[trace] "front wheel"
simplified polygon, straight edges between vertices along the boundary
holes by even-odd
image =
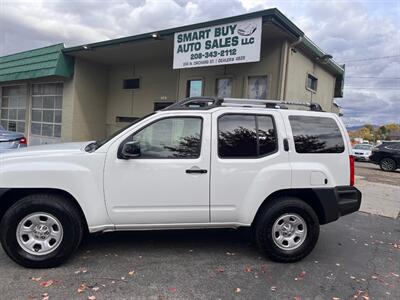
[[[306,203],[300,199],[289,197],[282,197],[275,200],[270,204],[265,207],[256,220],[255,231],[256,242],[261,251],[273,260],[280,262],[292,262],[299,261],[310,253],[316,245],[319,234],[319,221],[313,209]]]
[[[54,267],[62,263],[76,250],[80,243],[83,235],[83,224],[78,210],[70,201],[62,196],[50,194],[32,194],[23,198],[18,201],[7,210],[0,223],[0,235],[2,246],[9,257],[22,266],[34,268],[45,268]]]
[[[385,158],[380,161],[380,168],[384,171],[389,171],[387,172],[395,171],[396,169],[396,163],[393,159],[389,158]]]

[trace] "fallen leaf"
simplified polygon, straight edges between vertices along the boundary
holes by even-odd
[[[31,280],[37,282],[38,282],[43,278],[41,277],[32,277]]]
[[[131,270],[133,271],[131,271],[127,273],[131,276],[134,275],[135,271]]]
[[[252,272],[252,268],[249,266],[245,266],[244,271],[245,272],[247,273]]]
[[[93,295],[89,296],[88,295],[88,300],[96,300],[96,297]]]
[[[336,297],[332,297],[332,300],[340,300],[340,298]]]
[[[241,292],[241,289],[240,288],[236,288],[236,291],[234,292],[239,293]]]
[[[86,285],[85,284],[81,284],[77,290],[78,293],[82,293],[86,288]]]
[[[97,287],[93,287],[92,290],[93,291],[98,291],[100,288],[96,286]]]
[[[42,297],[42,300],[49,300],[49,296],[44,296],[46,297]]]
[[[224,268],[220,267],[219,266],[216,270],[216,272],[221,273],[223,273],[225,271]]]
[[[171,288],[168,290],[172,293],[176,293],[177,291],[177,289],[175,288]]]
[[[307,272],[303,271],[299,273],[299,277],[303,278],[306,274],[306,273]]]
[[[54,281],[52,280],[48,280],[50,281],[45,281],[40,283],[41,286],[44,287],[48,287],[52,285],[53,285]]]

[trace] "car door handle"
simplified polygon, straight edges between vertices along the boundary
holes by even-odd
[[[188,174],[206,174],[207,172],[207,170],[206,169],[192,168],[191,169],[187,169],[186,172]]]

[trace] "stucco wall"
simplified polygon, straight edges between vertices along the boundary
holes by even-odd
[[[296,53],[289,50],[290,52],[288,62],[287,82],[286,85],[285,99],[289,101],[292,100],[311,101],[319,103],[325,111],[332,111],[332,102],[334,94],[335,77],[321,67],[306,56],[298,49]],[[307,74],[311,74],[318,79],[317,91],[315,92],[306,89],[306,84]]]
[[[179,99],[186,97],[186,84],[188,79],[198,79],[202,78],[204,81],[204,90],[203,94],[206,96],[216,96],[216,79],[222,77],[231,77],[233,80],[233,93],[232,97],[247,98],[247,80],[248,76],[267,75],[269,88],[268,99],[277,99],[278,95],[279,80],[280,74],[281,48],[283,41],[279,40],[268,39],[262,41],[261,54],[261,62],[209,67],[203,67],[188,69],[180,69]]]
[[[93,63],[79,59],[75,59],[74,81],[72,87],[67,86],[67,90],[64,91],[64,95],[72,92],[73,100],[71,106],[63,108],[67,109],[63,114],[63,118],[68,122],[72,120],[72,141],[88,140],[104,138],[106,134],[105,118],[106,114],[106,104],[108,85],[108,68],[103,65]],[[64,135],[62,140],[68,140]],[[71,108],[73,111],[66,111]],[[68,124],[65,130],[68,130]]]
[[[107,110],[106,117],[107,133],[109,134],[120,127],[124,126],[124,124],[117,124],[116,120],[116,116],[140,117],[152,112],[154,108],[154,102],[172,102],[176,101],[178,77],[178,71],[172,69],[172,59],[155,59],[150,61],[141,61],[124,65],[111,66],[109,70],[109,86],[107,96]],[[132,90],[127,89],[123,89],[123,79],[140,78],[140,88]]]

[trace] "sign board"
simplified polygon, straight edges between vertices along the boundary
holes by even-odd
[[[226,24],[203,28],[182,32],[178,32],[174,34],[174,47],[173,68],[177,69],[232,64],[240,63],[255,62],[260,60],[262,25],[262,17]]]

